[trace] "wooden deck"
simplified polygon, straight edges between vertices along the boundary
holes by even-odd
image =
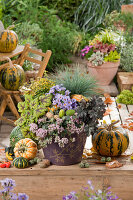
[[[133,200],[133,193],[132,195],[133,187],[133,163],[130,159],[130,156],[128,156],[117,158],[123,163],[123,167],[119,168],[111,169],[106,169],[105,165],[99,164],[95,164],[90,162],[90,168],[82,169],[77,165],[65,166],[51,166],[45,169],[41,169],[37,166],[31,168],[23,169],[9,168],[11,169],[0,169],[0,179],[7,178],[5,177],[11,178],[15,180],[17,185],[16,192],[26,192],[30,196],[30,200],[61,200],[63,195],[67,194],[71,191],[80,191],[81,187],[86,185],[88,179],[92,181],[96,188],[102,188],[111,186],[113,192],[117,194],[121,199],[126,200]],[[105,116],[104,119],[107,123],[115,119],[115,120],[119,119],[120,123],[124,123],[127,117],[129,117],[129,113],[133,111],[133,106],[128,106],[121,104],[121,108],[117,105],[114,98],[112,98],[113,102],[111,105],[108,105],[108,108],[112,110],[109,115]],[[9,137],[10,131],[14,128],[10,126],[1,122],[0,127],[0,146],[4,146],[9,144]],[[133,131],[130,131],[129,134],[130,140],[130,144],[129,148],[127,152],[129,154],[133,152]],[[87,148],[91,148],[91,136],[87,140],[85,147]]]

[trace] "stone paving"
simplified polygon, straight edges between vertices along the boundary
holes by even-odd
[[[7,123],[3,121],[0,121],[0,147],[10,146],[9,145],[10,141],[9,143],[9,136],[11,132],[14,127],[11,125],[10,125]],[[11,118],[14,116],[9,112],[5,114],[7,115]]]

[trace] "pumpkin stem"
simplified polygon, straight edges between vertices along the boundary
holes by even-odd
[[[15,26],[16,25],[12,25],[8,26],[9,27],[5,30],[10,30],[14,28]]]
[[[111,128],[121,120],[118,120],[113,122],[108,126],[107,130],[109,131],[113,129]]]
[[[22,153],[25,151],[25,147],[21,147],[17,150]]]
[[[4,58],[6,60],[10,61],[9,62],[10,67],[13,67],[13,64],[10,58],[8,57],[1,57]]]

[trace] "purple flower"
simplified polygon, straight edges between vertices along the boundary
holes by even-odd
[[[13,187],[16,186],[15,181],[15,180],[10,179],[6,178],[6,179],[0,181],[1,182],[1,186],[8,191],[13,190]]]
[[[39,128],[36,132],[36,136],[41,137],[39,138],[43,138],[46,137],[47,133],[47,130],[45,129]]]
[[[65,94],[67,97],[70,93],[70,91],[68,90],[67,91],[66,89]]]
[[[28,200],[29,199],[28,195],[27,195],[24,193],[18,193],[18,200]]]
[[[18,200],[18,198],[17,194],[13,193],[10,192],[9,195],[10,195],[10,199],[13,200]]]
[[[34,133],[36,133],[36,132],[38,128],[37,124],[33,123],[31,123],[30,126],[30,131]]]

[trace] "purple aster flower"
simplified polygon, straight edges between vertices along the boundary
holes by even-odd
[[[8,191],[13,190],[13,186],[14,188],[16,186],[15,181],[15,180],[10,179],[6,178],[6,179],[0,181],[1,182],[1,186]]]
[[[13,193],[10,192],[9,195],[10,195],[10,199],[13,200],[18,200],[18,198],[17,194]]]
[[[24,193],[18,193],[18,200],[29,200],[28,194],[27,196],[25,193]]]
[[[0,190],[0,194],[3,195],[8,193],[10,191],[6,188],[2,189],[4,190]]]
[[[66,89],[65,94],[67,97],[70,93],[70,91],[68,90],[67,91]]]

